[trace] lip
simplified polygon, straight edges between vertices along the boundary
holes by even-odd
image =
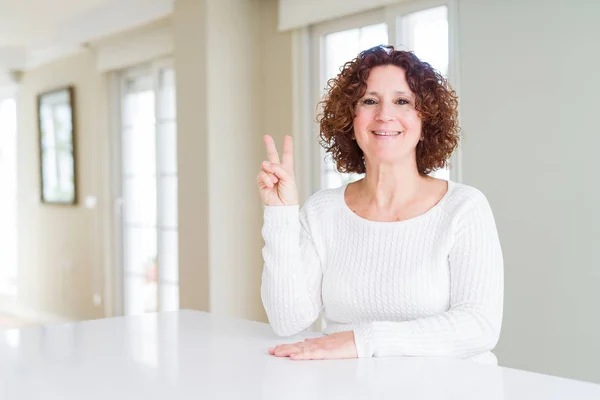
[[[370,130],[370,133],[379,138],[392,138],[400,136],[403,132],[398,130]],[[376,134],[378,133],[384,133],[382,134]]]

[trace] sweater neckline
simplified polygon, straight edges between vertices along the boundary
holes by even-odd
[[[446,192],[442,198],[432,207],[423,213],[414,217],[400,221],[375,221],[364,218],[358,215],[352,211],[345,201],[345,193],[348,186],[351,182],[347,182],[340,187],[338,194],[338,198],[341,203],[343,211],[353,219],[361,223],[376,226],[397,226],[409,224],[422,220],[430,215],[440,208],[450,195],[456,185],[452,180],[448,180],[448,187]]]

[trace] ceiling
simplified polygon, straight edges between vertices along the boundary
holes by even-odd
[[[172,14],[173,0],[0,0],[0,70],[29,69],[79,49],[84,43],[146,24]]]

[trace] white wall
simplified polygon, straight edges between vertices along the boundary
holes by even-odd
[[[96,70],[94,58],[91,53],[82,53],[24,73],[20,84],[17,100],[18,108],[17,130],[18,261],[19,265],[18,278],[19,302],[21,306],[38,313],[55,315],[69,319],[89,319],[103,317],[104,311],[103,304],[94,304],[94,295],[104,296],[104,256],[103,234],[106,222],[104,217],[109,206],[104,184],[106,179],[108,138],[107,77]],[[66,85],[75,85],[75,123],[78,196],[79,204],[74,207],[40,204],[40,172],[36,101],[37,94]],[[98,207],[91,209],[85,208],[83,204],[86,196],[97,197]]]
[[[210,207],[209,221],[211,312],[255,319],[261,318],[262,308],[257,291],[260,287],[261,262],[259,235],[255,234],[261,223],[256,186],[256,167],[260,162],[256,151],[260,142],[260,118],[262,94],[259,70],[262,64],[259,45],[260,11],[259,2],[252,0],[223,0],[209,2],[207,27],[208,31],[207,112],[209,152],[207,167],[209,172],[208,191]]]
[[[206,33],[206,6],[205,1],[177,0],[174,6],[173,23],[175,43],[174,65],[176,70],[177,94],[178,144],[178,186],[180,307],[208,311],[210,307],[209,300],[210,293],[208,219],[209,212],[208,185],[209,174],[207,162],[208,156],[208,129],[206,105],[208,100],[206,75],[207,67],[205,60],[207,56]]]
[[[265,156],[262,134],[271,134],[281,143],[283,136],[292,132],[291,34],[277,32],[277,0],[177,0],[173,19],[175,31],[175,65],[177,77],[179,156],[180,283],[181,307],[204,310],[256,320],[267,321],[260,297],[260,279],[262,271],[262,239],[260,233],[263,211],[256,185],[256,175]]]
[[[325,0],[278,0],[279,29],[284,30],[297,28],[308,25],[365,11],[395,3],[405,2],[410,0]]]
[[[600,145],[600,130],[598,122],[600,83],[597,77],[600,66],[600,54],[597,41],[600,37],[600,2],[587,0],[560,1],[536,0],[460,0],[460,42],[462,122],[465,138],[463,144],[463,181],[482,189],[489,199],[495,214],[505,257],[506,281],[504,325],[497,353],[502,365],[585,380],[600,382],[600,247],[598,243],[600,236],[600,191],[597,162]]]

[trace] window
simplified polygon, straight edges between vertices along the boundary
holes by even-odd
[[[329,79],[334,78],[339,72],[344,63],[354,58],[363,50],[382,44],[388,44],[388,38],[387,25],[384,23],[378,23],[357,28],[336,32],[324,35],[323,40],[323,45],[324,63],[323,68],[324,74],[321,79],[321,90],[320,97],[324,96],[324,89]],[[321,188],[329,188],[338,187],[345,183],[357,180],[361,178],[363,174],[345,173],[339,173],[329,155],[321,148],[322,169],[321,178]]]
[[[440,6],[433,8],[424,10],[396,17],[398,23],[401,27],[401,34],[397,39],[400,47],[414,51],[419,58],[428,62],[445,76],[448,74],[449,54],[448,21],[448,13],[447,6]]]
[[[315,66],[313,66],[313,90],[315,94],[314,101],[318,102],[323,96],[327,81],[338,74],[344,63],[357,56],[360,51],[381,44],[394,44],[396,48],[414,51],[421,59],[430,63],[444,75],[448,76],[450,67],[448,6],[444,4],[430,8],[419,8],[419,2],[406,5],[397,5],[341,20],[327,22],[312,27],[311,32]],[[362,175],[338,173],[329,155],[320,147],[311,146],[320,156],[318,161],[320,173],[319,182],[312,187],[317,188],[329,188],[338,187],[344,183],[360,179]],[[451,172],[447,169],[435,171],[430,175],[443,179],[449,179]]]
[[[177,196],[178,189],[175,90],[174,69],[167,63],[158,63],[148,67],[127,71],[121,75],[121,186],[122,209],[120,225],[122,273],[123,285],[123,311],[126,316],[147,312],[175,310],[179,308]]]
[[[14,98],[0,99],[0,193],[3,193],[0,197],[0,295],[17,295],[17,259],[16,190],[16,155],[17,151],[16,140],[17,135],[16,126],[16,103]]]
[[[396,16],[397,35],[396,42],[398,47],[413,51],[420,59],[428,62],[443,75],[448,79],[449,59],[449,39],[448,16],[448,7],[444,5],[437,7]],[[432,172],[430,175],[442,179],[448,180],[450,177],[450,172],[448,168],[443,168]]]

